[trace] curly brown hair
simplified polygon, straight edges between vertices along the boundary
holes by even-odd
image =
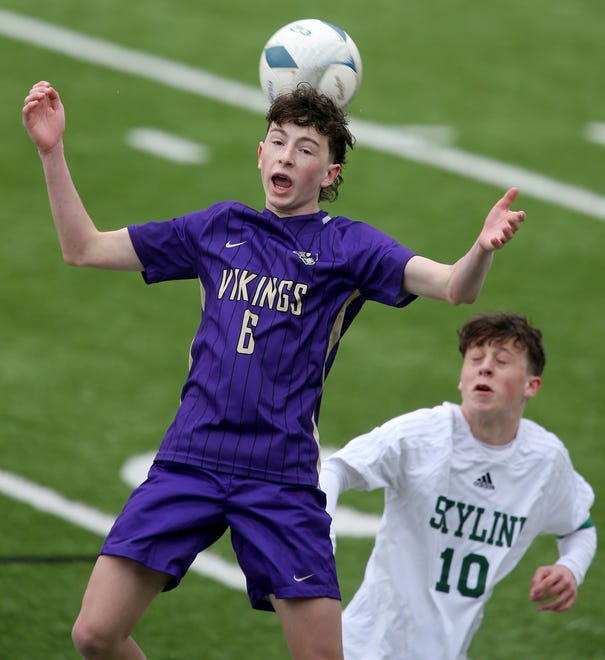
[[[280,126],[287,123],[312,127],[319,133],[327,136],[332,162],[340,164],[343,168],[346,163],[347,148],[353,149],[354,139],[348,128],[348,119],[344,111],[331,98],[305,83],[301,83],[295,89],[290,92],[279,95],[272,103],[266,115],[268,129],[273,124]],[[338,196],[338,188],[343,181],[342,170],[330,186],[320,190],[319,201],[334,201]]]
[[[464,356],[467,350],[474,346],[481,346],[487,343],[503,343],[511,339],[516,346],[525,349],[529,371],[532,375],[541,376],[545,366],[546,360],[541,331],[530,324],[526,317],[518,314],[503,312],[477,314],[472,317],[458,330],[459,346],[460,353]]]

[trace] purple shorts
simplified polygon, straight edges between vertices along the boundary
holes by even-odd
[[[329,536],[330,518],[325,509],[325,495],[319,488],[275,483],[212,472],[184,464],[157,461],[151,468],[146,481],[134,490],[105,540],[100,553],[130,558],[150,568],[171,575],[166,590],[176,587],[198,554],[216,541],[230,527],[232,544],[240,566],[246,577],[248,594],[253,608],[265,610],[273,610],[267,596],[272,593],[278,598],[309,598],[326,597],[341,600],[331,542]]]

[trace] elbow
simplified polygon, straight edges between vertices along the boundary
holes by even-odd
[[[462,304],[469,305],[473,304],[477,301],[478,297],[478,294],[471,294],[473,295],[468,295],[461,300],[458,304],[458,305]]]
[[[454,277],[450,275],[442,284],[442,299],[453,306],[468,305],[475,303],[478,298],[482,287],[482,283],[464,278]]]
[[[71,255],[63,253],[63,260],[66,265],[71,266],[78,266],[80,265],[77,260]]]
[[[468,305],[475,303],[478,297],[478,293],[472,292],[460,293],[462,292],[448,292],[446,299],[449,304],[453,306]]]
[[[64,263],[69,266],[85,267],[90,265],[85,253],[81,251],[70,250],[63,248],[62,251],[62,255]]]

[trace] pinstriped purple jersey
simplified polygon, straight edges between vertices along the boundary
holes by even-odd
[[[146,272],[142,273],[147,283],[198,277],[202,288],[202,319],[191,348],[192,365],[181,394],[181,404],[156,456],[160,460],[183,462],[212,470],[283,483],[318,485],[319,438],[317,424],[323,386],[343,333],[367,299],[402,308],[416,297],[401,290],[404,267],[414,253],[370,225],[340,217],[331,218],[324,212],[281,219],[268,210],[260,212],[236,202],[226,202],[165,222],[153,222],[129,227],[130,238]]]

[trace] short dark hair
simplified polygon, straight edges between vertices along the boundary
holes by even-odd
[[[266,115],[268,129],[273,124],[280,126],[286,123],[313,127],[319,133],[327,136],[332,161],[345,167],[347,148],[353,148],[354,139],[348,128],[348,119],[343,109],[336,104],[331,98],[305,83],[301,83],[295,89],[290,92],[279,95],[272,103]],[[334,201],[338,196],[338,188],[342,181],[342,169],[330,187],[322,188],[319,197],[320,201]]]
[[[459,346],[460,353],[464,356],[468,349],[475,346],[481,346],[487,343],[503,343],[509,340],[513,340],[514,344],[524,349],[526,353],[529,371],[532,375],[541,376],[545,366],[546,360],[541,331],[530,324],[526,317],[518,314],[505,312],[475,314],[458,330]]]

